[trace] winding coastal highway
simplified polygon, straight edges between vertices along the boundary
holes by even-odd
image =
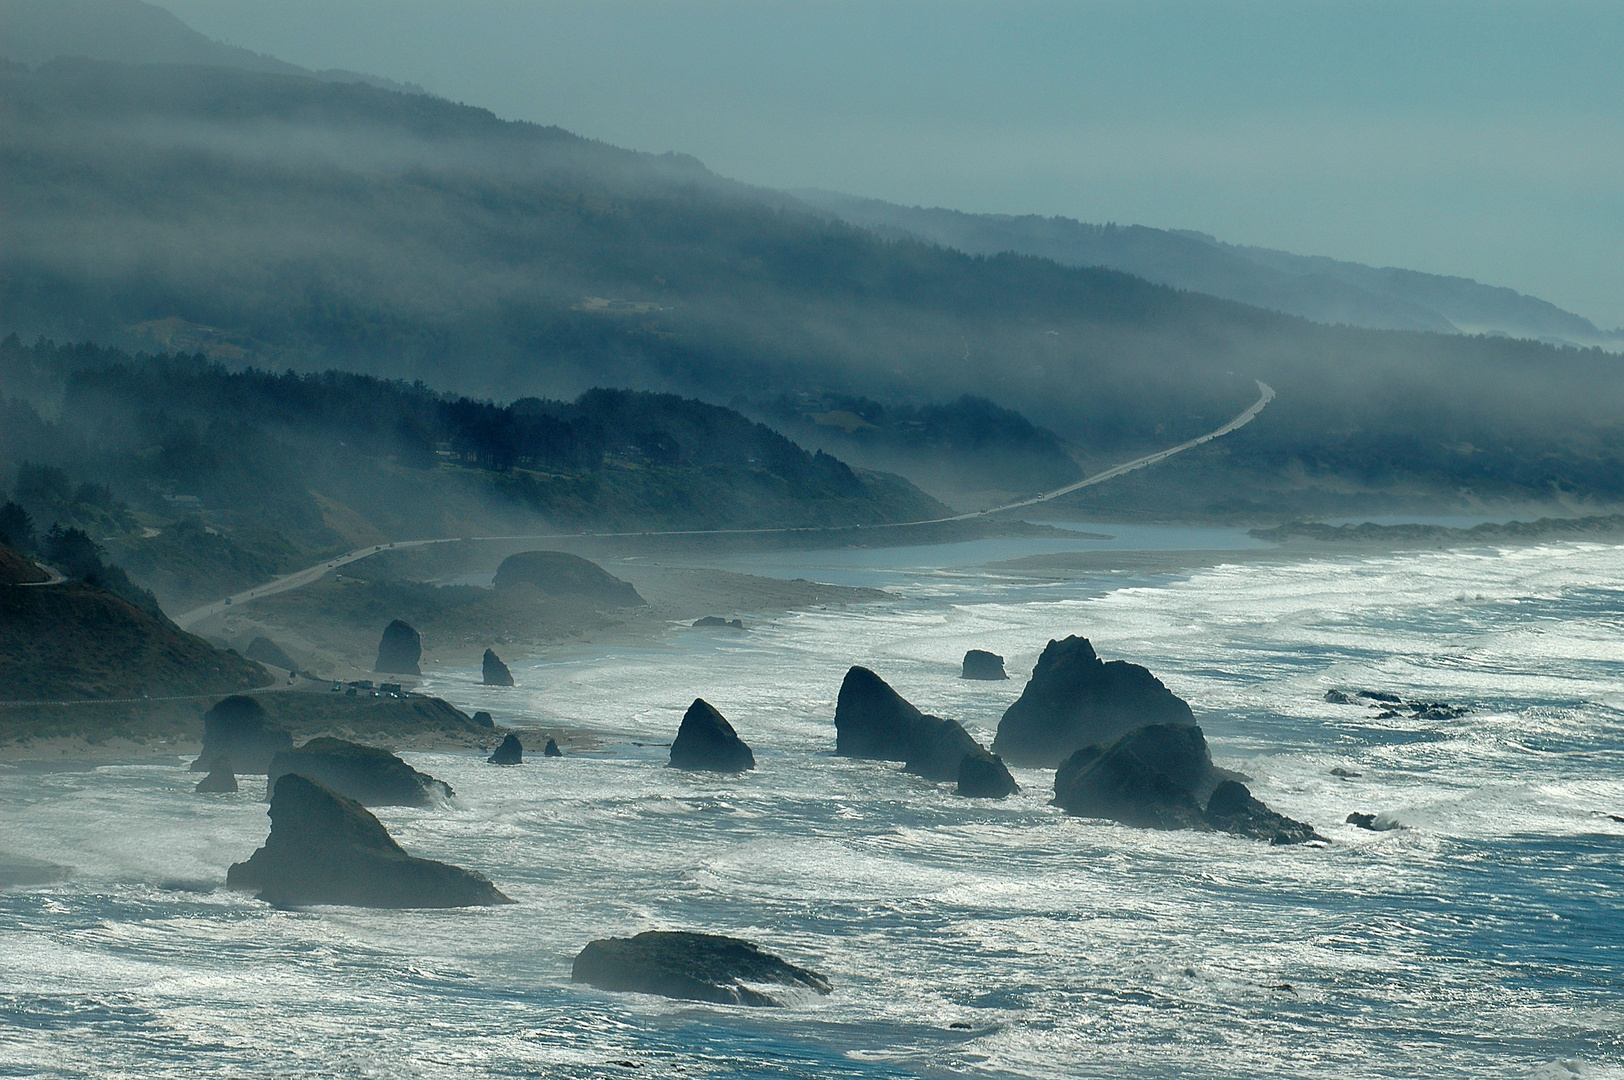
[[[1034,506],[1157,463],[1228,434],[1251,422],[1276,396],[1273,389],[1259,380],[1257,401],[1218,429],[1177,445],[1116,466],[1060,488],[996,507],[940,518],[860,526],[820,526],[699,530],[580,532],[525,535],[439,538],[396,542],[362,547],[174,617],[174,623],[186,630],[208,618],[246,603],[308,585],[334,570],[386,550],[399,550],[460,541],[547,541],[641,537],[677,537],[871,531],[960,522]]]

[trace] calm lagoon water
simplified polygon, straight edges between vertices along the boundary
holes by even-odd
[[[450,807],[378,811],[407,850],[483,870],[520,903],[510,908],[446,912],[278,911],[221,887],[226,869],[265,838],[262,782],[236,796],[196,797],[183,761],[58,772],[0,771],[0,851],[74,866],[70,881],[0,892],[0,1076],[427,1077],[1355,1077],[1624,1077],[1624,896],[1624,690],[1624,548],[1590,544],[1391,555],[1034,584],[975,569],[986,561],[1110,543],[1070,541],[731,558],[728,568],[887,588],[886,601],[758,620],[745,635],[677,628],[647,647],[567,652],[515,667],[517,690],[483,689],[475,671],[443,673],[429,690],[518,726],[589,726],[606,734],[604,752],[498,770],[472,754],[407,754],[459,792]],[[972,802],[884,764],[833,758],[833,703],[847,665],[870,665],[923,709],[957,718],[986,741],[1049,637],[1087,634],[1104,656],[1145,663],[1193,706],[1221,763],[1253,775],[1255,794],[1331,837],[1326,849],[1275,848],[1229,837],[1139,831],[1057,813],[1049,771],[1017,770],[1023,794],[1001,803]],[[605,994],[569,983],[572,956],[592,937],[680,927],[740,935],[831,977],[837,990],[770,1011]],[[758,770],[735,780],[665,770],[663,748],[694,695],[718,705],[756,750]],[[1380,689],[1472,707],[1463,719],[1423,722],[1322,701],[1331,687]],[[958,659],[972,646],[1006,655],[1011,682],[959,681]],[[1340,823],[1357,809],[1404,827],[1373,834]]]

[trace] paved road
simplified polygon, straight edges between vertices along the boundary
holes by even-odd
[[[776,534],[891,529],[965,521],[1036,505],[1154,464],[1230,433],[1250,422],[1276,397],[1273,389],[1258,380],[1260,396],[1253,405],[1216,430],[1167,449],[1130,461],[1066,486],[1002,506],[940,518],[862,526],[829,527],[823,526],[734,529],[555,533],[511,536],[460,537],[405,541],[360,548],[213,603],[188,611],[173,619],[183,630],[236,606],[310,584],[335,569],[386,550],[400,550],[464,540],[485,541],[547,541],[667,536],[671,537]]]
[[[48,580],[41,582],[26,582],[16,583],[21,587],[40,587],[60,584],[68,579],[53,566],[40,562],[34,564],[49,575]]]

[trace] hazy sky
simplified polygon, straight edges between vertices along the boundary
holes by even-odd
[[[1366,2],[993,2],[833,0],[157,0],[202,33],[315,68],[345,67],[421,83],[443,96],[638,149],[691,152],[721,174],[774,187],[822,187],[910,204],[1200,229],[1226,240],[1469,277],[1532,292],[1608,327],[1624,326],[1624,3]]]

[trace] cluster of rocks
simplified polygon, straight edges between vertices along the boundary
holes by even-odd
[[[1356,705],[1378,710],[1377,719],[1403,718],[1427,721],[1444,721],[1458,719],[1471,713],[1467,707],[1438,702],[1406,700],[1394,693],[1366,690],[1350,692],[1332,689],[1324,693],[1324,701],[1334,704]]]
[[[956,782],[961,796],[1001,798],[1020,790],[1001,759],[980,746],[958,722],[922,713],[872,671],[859,665],[848,670],[839,692],[835,718],[837,733],[836,754],[841,756],[902,762],[904,770],[929,779]]]

